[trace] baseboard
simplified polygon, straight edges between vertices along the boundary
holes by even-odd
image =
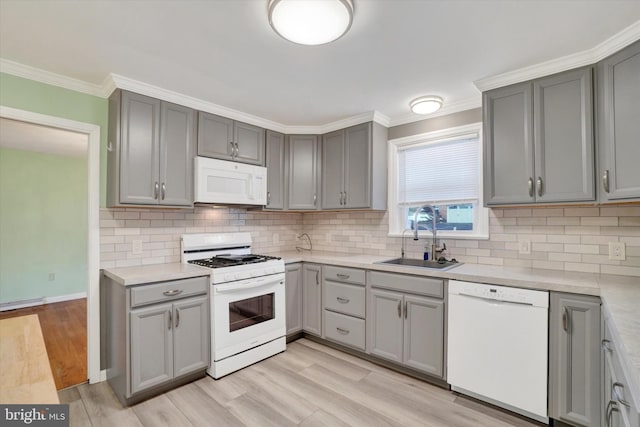
[[[0,312],[5,311],[31,307],[36,306],[47,304],[67,301],[79,299],[88,297],[86,292],[82,292],[80,293],[70,294],[59,296],[45,297],[23,300],[0,303]]]

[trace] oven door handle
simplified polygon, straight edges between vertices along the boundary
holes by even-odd
[[[280,285],[284,284],[284,279],[270,280],[265,278],[261,279],[259,278],[248,282],[228,284],[215,285],[214,288],[215,293],[224,293],[229,294],[241,291],[255,289],[267,286]]]

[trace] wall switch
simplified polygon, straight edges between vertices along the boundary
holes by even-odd
[[[48,276],[48,280],[51,281],[55,281],[55,273],[49,273]]]
[[[529,240],[523,240],[518,242],[518,250],[519,254],[531,254],[531,241]]]
[[[133,239],[132,242],[132,254],[137,255],[141,255],[142,253],[142,248],[143,244],[142,239]]]
[[[609,242],[609,260],[625,260],[626,256],[625,243],[623,242]]]

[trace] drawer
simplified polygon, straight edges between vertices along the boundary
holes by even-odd
[[[365,316],[365,296],[366,292],[365,287],[354,285],[325,281],[323,289],[324,299],[324,308],[326,309],[364,318]]]
[[[368,271],[368,278],[369,284],[374,287],[387,289],[440,298],[444,298],[444,281],[440,279],[418,276],[372,271]]]
[[[361,350],[365,350],[365,320],[325,310],[324,312],[325,324],[325,337],[332,340]]]
[[[170,301],[188,296],[206,293],[209,286],[209,276],[199,277],[136,286],[130,288],[131,295],[130,303],[131,307],[160,302]]]
[[[323,278],[326,280],[336,281],[340,282],[364,285],[365,283],[365,271],[358,269],[344,267],[330,266],[323,266]]]

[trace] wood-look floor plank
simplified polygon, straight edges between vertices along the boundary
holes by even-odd
[[[103,426],[107,427],[120,426],[129,426],[133,427],[142,426],[138,418],[131,408],[124,408],[117,399],[107,381],[92,385],[86,384],[78,385],[78,390],[82,398],[87,413],[93,426],[98,427]]]
[[[260,401],[255,398],[255,392],[248,392],[228,403],[228,408],[233,415],[240,420],[247,426],[252,427],[292,427],[297,425],[271,407],[271,406]]]
[[[86,411],[83,401],[81,400],[75,400],[71,402],[68,402],[69,406],[69,427],[88,427],[92,426],[90,419]]]
[[[239,427],[245,425],[195,383],[191,383],[166,393],[168,397],[174,404],[189,420],[195,427],[208,427],[213,425],[220,426]]]
[[[301,422],[299,425],[303,427],[325,427],[329,426],[334,427],[351,427],[336,417],[328,413],[323,410],[318,410],[310,416]]]
[[[326,352],[320,351],[301,345],[299,346],[292,346],[291,351],[286,357],[290,359],[290,355],[297,357],[305,357],[310,360],[314,361],[314,364],[319,364],[328,368],[330,368],[337,374],[356,381],[365,377],[372,371],[351,362],[356,358],[348,359],[337,358]],[[283,353],[281,356],[285,356]]]
[[[213,399],[220,404],[226,406],[228,402],[239,397],[248,391],[234,379],[233,374],[220,379],[215,380],[208,376],[195,382],[195,384],[199,387]]]
[[[131,407],[133,411],[144,426],[160,426],[183,427],[193,427],[193,425],[189,420],[173,403],[166,394],[162,394]]]

